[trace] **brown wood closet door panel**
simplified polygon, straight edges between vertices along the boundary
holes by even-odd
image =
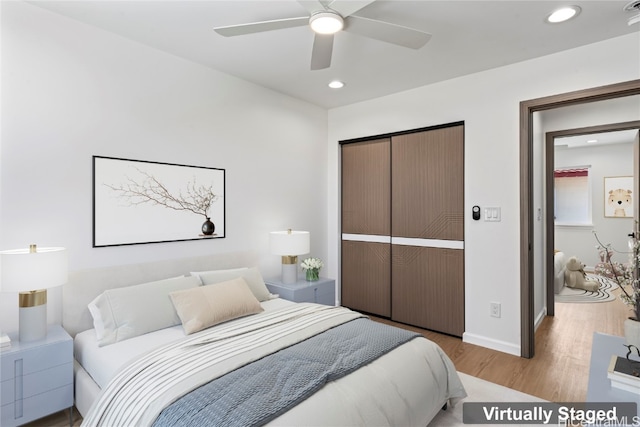
[[[464,183],[464,136],[463,125],[392,137],[392,236],[446,240],[463,240],[464,230],[464,199],[463,195]]]
[[[342,145],[342,233],[357,234],[390,235],[390,138],[375,140]]]
[[[392,319],[404,323],[461,337],[464,331],[464,255],[463,250],[396,245],[392,245]]]
[[[352,309],[386,317],[390,317],[391,305],[391,296],[390,283],[391,275],[390,244],[382,243],[351,241],[342,241],[342,248],[341,304]]]

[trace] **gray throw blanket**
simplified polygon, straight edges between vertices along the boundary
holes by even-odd
[[[192,391],[165,408],[153,424],[157,427],[178,426],[258,426],[269,422],[309,397],[329,382],[336,380],[375,360],[386,353],[420,335],[419,334],[360,318],[335,327],[235,370]]]

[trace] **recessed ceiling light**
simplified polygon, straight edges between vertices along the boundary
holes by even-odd
[[[338,14],[334,12],[330,11],[326,11],[313,14],[310,18],[309,23],[313,31],[319,34],[332,34],[336,33],[342,29],[344,24],[343,18]]]
[[[547,17],[546,21],[550,23],[559,23],[564,22],[575,17],[580,13],[581,9],[579,6],[568,6],[557,10],[552,13]]]
[[[591,139],[586,141],[588,143],[596,143],[599,141],[596,139]]]
[[[337,80],[332,80],[328,85],[330,88],[335,89],[339,89],[344,87],[345,83],[341,81]]]

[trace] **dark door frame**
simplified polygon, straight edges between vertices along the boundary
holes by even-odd
[[[533,199],[533,114],[538,111],[548,110],[556,108],[640,94],[640,79],[625,82],[524,101],[520,102],[520,253],[521,357],[532,358],[535,353],[534,320],[533,243],[534,210]]]
[[[587,127],[550,132],[545,134],[545,179],[546,209],[545,222],[546,244],[545,252],[546,264],[546,297],[547,315],[554,316],[555,291],[554,284],[555,271],[554,273],[554,256],[555,240],[553,200],[554,192],[554,173],[555,159],[554,144],[555,138],[560,137],[575,136],[627,130],[634,129],[640,129],[640,121],[631,121],[604,125]],[[636,203],[640,204],[640,198],[636,197]],[[636,181],[640,177],[635,177]]]

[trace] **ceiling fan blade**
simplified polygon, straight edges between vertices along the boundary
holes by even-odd
[[[431,34],[418,30],[398,25],[385,22],[357,16],[349,16],[345,21],[345,31],[382,41],[414,49],[418,49],[425,45],[431,38]]]
[[[326,35],[316,34],[314,40],[311,62],[311,70],[317,70],[329,68],[331,64],[332,53],[333,47],[334,35]]]
[[[344,18],[349,16],[375,1],[376,0],[333,0],[327,7],[337,12]]]
[[[298,3],[302,5],[310,14],[317,13],[315,12],[326,10],[326,7],[318,0],[298,0]]]
[[[241,24],[214,28],[215,31],[223,36],[228,37],[248,34],[268,31],[295,27],[304,26],[309,24],[309,17],[305,17],[289,18],[245,24]]]

